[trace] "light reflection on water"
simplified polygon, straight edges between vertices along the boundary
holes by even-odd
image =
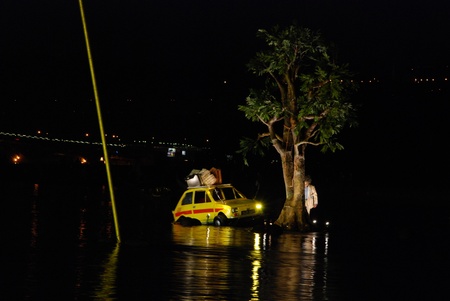
[[[217,298],[225,300],[304,300],[323,299],[327,295],[326,262],[326,256],[328,241],[328,233],[309,233],[305,234],[295,233],[284,234],[275,238],[265,233],[253,233],[248,229],[225,227],[220,228],[211,226],[185,227],[173,225],[173,241],[176,245],[187,246],[175,257],[174,264],[175,269],[183,271],[183,275],[178,278],[176,287],[180,288],[179,296],[180,300],[190,300],[194,297],[201,298]]]
[[[7,188],[2,195],[5,228],[2,245],[0,295],[1,300],[190,300],[252,300],[256,301],[275,300],[386,300],[388,296],[396,296],[398,300],[411,300],[418,296],[428,301],[430,292],[446,290],[448,278],[439,276],[448,272],[448,248],[429,239],[430,232],[417,232],[423,235],[395,238],[396,231],[379,232],[377,228],[366,227],[353,233],[345,231],[271,234],[253,232],[248,228],[203,226],[185,227],[151,220],[136,222],[131,226],[127,224],[134,216],[119,220],[123,228],[121,246],[115,243],[111,206],[102,189],[87,194],[61,189],[62,193],[41,193],[41,184]],[[425,238],[431,246],[422,249],[419,242]]]
[[[110,253],[102,264],[103,271],[99,274],[99,281],[98,285],[94,286],[92,295],[95,300],[102,300],[109,301],[116,300],[117,293],[116,289],[117,277],[119,246],[117,243],[116,245]]]
[[[16,213],[6,220],[10,223],[9,234],[17,244],[10,244],[10,257],[2,257],[3,271],[7,276],[3,297],[13,296],[11,300],[34,300],[57,297],[61,300],[284,300],[327,300],[327,271],[328,233],[288,233],[277,236],[253,232],[248,228],[202,226],[186,227],[170,224],[158,227],[151,240],[127,241],[127,232],[121,245],[115,244],[110,204],[104,200],[104,193],[93,195],[41,195],[39,184],[34,184],[29,195],[10,194],[6,198],[10,211]]]

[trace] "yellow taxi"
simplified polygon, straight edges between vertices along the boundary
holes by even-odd
[[[212,224],[218,226],[237,224],[242,224],[258,220],[263,218],[262,202],[246,198],[247,197],[230,184],[219,184],[214,185],[190,187],[183,193],[174,210],[172,211],[175,223],[184,224],[193,224],[192,221],[194,221],[198,224],[208,225]]]

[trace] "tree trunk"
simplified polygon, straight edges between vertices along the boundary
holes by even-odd
[[[286,197],[284,205],[279,216],[275,222],[275,224],[287,230],[298,230],[302,231],[307,229],[307,224],[304,218],[304,204],[303,199],[304,189],[305,161],[303,156],[296,155],[292,159],[292,153],[288,152],[281,156],[283,174],[285,182]]]

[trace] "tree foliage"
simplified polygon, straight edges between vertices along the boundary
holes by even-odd
[[[245,104],[239,106],[239,110],[245,113],[246,118],[254,122],[262,123],[266,130],[260,133],[254,138],[242,138],[240,151],[246,159],[249,154],[263,154],[266,147],[272,145],[281,156],[286,189],[286,202],[292,202],[292,198],[299,198],[303,191],[303,187],[296,187],[290,183],[303,183],[294,177],[304,177],[304,163],[306,146],[317,146],[323,151],[329,150],[333,151],[343,149],[342,145],[337,141],[338,134],[347,126],[355,125],[354,116],[355,111],[349,100],[351,93],[355,88],[347,64],[338,64],[330,55],[330,48],[323,40],[321,34],[310,29],[292,25],[286,28],[275,27],[270,31],[261,29],[257,32],[257,36],[265,41],[267,48],[257,53],[255,57],[248,65],[249,70],[255,75],[265,79],[262,89],[250,91]]]

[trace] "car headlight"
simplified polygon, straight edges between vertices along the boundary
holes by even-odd
[[[232,207],[231,212],[234,213],[238,212],[238,208],[236,207],[237,208],[233,208]]]
[[[256,205],[256,209],[259,210],[263,209],[262,208],[262,204],[258,203]]]

